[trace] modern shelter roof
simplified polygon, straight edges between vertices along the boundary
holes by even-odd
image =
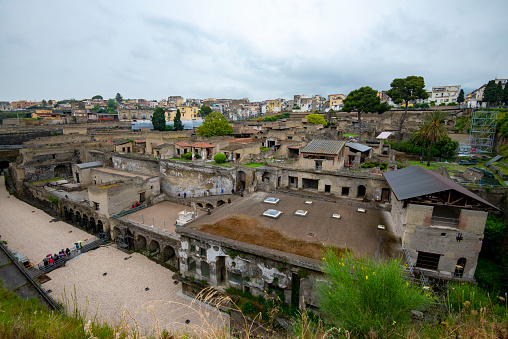
[[[383,174],[391,188],[393,192],[399,200],[403,200],[445,191],[452,190],[459,192],[476,200],[490,207],[497,209],[498,208],[465,188],[459,184],[435,172],[431,171],[419,166],[411,166],[406,168],[389,172]]]
[[[359,143],[348,143],[350,142],[346,143],[346,147],[348,147],[356,150],[360,152],[365,152],[373,148]]]
[[[386,139],[393,133],[391,132],[383,132],[379,134],[376,138],[377,139]]]
[[[76,168],[77,167],[80,169],[90,168],[94,167],[98,167],[103,166],[103,162],[99,161],[94,161],[96,162],[90,162],[78,164],[76,164]]]
[[[345,141],[329,140],[313,140],[306,145],[301,151],[301,153],[327,154],[331,154],[335,155],[339,153],[344,146],[346,142]]]

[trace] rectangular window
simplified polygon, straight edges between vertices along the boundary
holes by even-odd
[[[99,210],[99,203],[95,202],[93,202],[94,206],[95,211],[96,210]]]
[[[201,276],[210,278],[210,271],[209,264],[206,262],[202,261],[201,264]]]
[[[206,257],[206,249],[204,248],[200,248],[200,254],[202,257]]]
[[[241,284],[242,278],[241,274],[232,272],[231,271],[227,271],[229,281],[237,284]]]
[[[191,253],[195,253],[196,251],[196,246],[195,245],[191,245],[190,247],[190,251]]]
[[[440,258],[440,254],[425,252],[418,252],[418,255],[416,263],[416,267],[433,270],[437,270],[438,268]]]
[[[194,273],[196,273],[196,263],[194,259],[192,258],[188,258],[188,271]]]

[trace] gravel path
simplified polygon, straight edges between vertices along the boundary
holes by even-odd
[[[180,293],[181,285],[174,285],[171,271],[136,253],[129,255],[111,245],[84,254],[68,262],[65,266],[47,274],[52,279],[43,285],[46,290],[51,289],[54,298],[74,309],[75,303],[81,313],[90,318],[97,316],[100,320],[117,325],[125,314],[130,326],[135,326],[126,311],[135,319],[143,333],[152,334],[155,328],[166,329],[170,331],[201,330],[222,327],[229,322],[227,316],[201,303],[196,302]],[[4,180],[0,176],[0,233],[10,249],[28,257],[32,262],[37,263],[48,254],[70,246],[76,241],[91,237],[91,235],[64,222],[50,222],[53,218],[45,213],[9,195],[5,188]]]

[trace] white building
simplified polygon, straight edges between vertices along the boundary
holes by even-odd
[[[443,103],[448,104],[452,102],[456,103],[460,90],[460,85],[456,86],[443,86],[433,87],[431,96],[430,101],[434,101],[436,106],[437,106]]]

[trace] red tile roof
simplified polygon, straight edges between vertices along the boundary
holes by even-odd
[[[204,142],[197,142],[192,144],[192,147],[199,148],[211,148],[215,147],[214,145]]]
[[[178,142],[174,144],[181,147],[192,147],[192,144],[191,144],[187,142]]]

